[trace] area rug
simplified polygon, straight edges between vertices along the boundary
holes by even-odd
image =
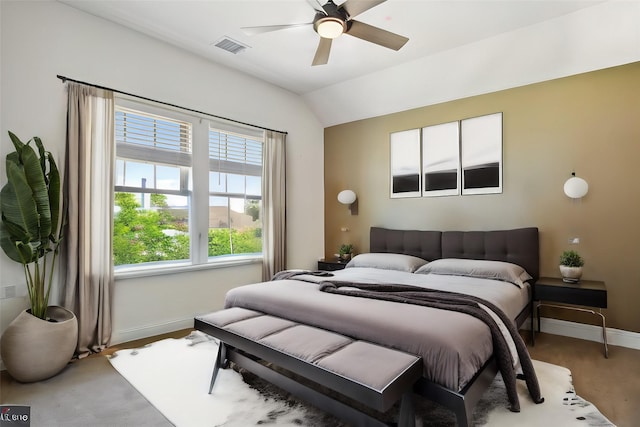
[[[139,349],[118,351],[110,357],[111,365],[176,427],[218,426],[235,427],[257,425],[326,427],[343,425],[340,421],[292,397],[288,394],[246,372],[238,372],[232,369],[221,370],[212,393],[208,394],[209,383],[217,348],[217,342],[205,334],[195,331],[186,338],[161,340]],[[592,404],[578,396],[574,390],[570,371],[566,368],[539,361],[533,361],[546,402],[537,406],[530,400],[524,384],[518,384],[521,408],[520,414],[508,411],[505,387],[499,374],[474,410],[475,425],[502,427],[521,426],[614,426]],[[416,406],[417,426],[455,426],[455,418],[449,410],[419,397]],[[393,422],[393,409],[386,417],[385,422]]]

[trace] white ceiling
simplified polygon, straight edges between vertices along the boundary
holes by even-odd
[[[328,65],[310,66],[320,38],[310,26],[301,27],[247,36],[240,27],[312,22],[315,12],[306,0],[219,0],[181,1],[151,0],[147,1],[87,0],[60,0],[65,4],[130,28],[194,53],[214,62],[259,78],[305,97],[319,116],[326,101],[320,98],[342,90],[346,82],[361,80],[374,74],[384,75],[390,70],[442,55],[483,41],[532,28],[545,28],[544,23],[557,21],[563,17],[600,4],[603,0],[539,0],[535,1],[515,0],[389,0],[359,15],[354,19],[408,37],[409,41],[400,51],[394,51],[345,34],[334,40]],[[235,55],[213,45],[225,36],[250,47]],[[344,119],[319,117],[325,126]],[[519,49],[515,42],[509,49]],[[511,52],[502,52],[507,58]]]
[[[163,1],[63,0],[68,5],[123,25],[197,54],[213,61],[244,72],[299,94],[303,94],[376,71],[543,21],[590,6],[595,1],[428,1],[389,0],[359,15],[354,19],[409,37],[409,42],[399,51],[394,51],[345,34],[334,41],[328,65],[311,67],[311,63],[320,38],[311,26],[301,27],[249,36],[242,31],[240,27],[312,22],[315,12],[306,0]],[[225,36],[250,47],[236,56],[213,45]]]

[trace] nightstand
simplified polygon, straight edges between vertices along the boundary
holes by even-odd
[[[340,270],[344,269],[347,263],[346,262],[342,262],[335,260],[337,261],[318,261],[318,270],[327,271],[333,271]]]
[[[535,305],[537,320],[538,318],[538,331],[540,331],[540,308],[545,306],[572,310],[590,313],[599,316],[602,321],[602,328],[605,358],[608,358],[608,349],[606,333],[606,321],[601,309],[607,307],[607,291],[605,283],[601,281],[581,280],[577,283],[567,283],[559,278],[554,278],[542,277],[534,284],[533,293],[533,301],[539,301]],[[535,346],[535,331],[532,324],[532,343]],[[558,305],[553,303],[569,304],[567,305]],[[582,307],[592,307],[588,309]],[[533,313],[532,314],[532,322],[533,324]],[[597,311],[593,309],[597,307]]]

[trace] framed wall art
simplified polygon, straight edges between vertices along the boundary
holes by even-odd
[[[421,193],[421,164],[420,129],[414,129],[410,130],[390,133],[390,198],[420,197]]]
[[[459,130],[459,121],[451,122],[422,128],[422,196],[435,196],[456,195],[460,194],[460,153]]]
[[[429,126],[421,128],[390,133],[390,198],[422,197],[502,193],[503,179],[503,117],[502,112]]]
[[[502,155],[503,136],[502,127],[502,112],[488,115],[461,120],[460,125],[462,184],[462,195],[501,193],[503,180]]]

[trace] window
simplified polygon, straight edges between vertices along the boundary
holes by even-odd
[[[248,137],[211,128],[209,132],[209,231],[208,235],[209,257],[224,254],[261,253],[262,249],[261,198],[262,152],[262,142]]]
[[[116,146],[113,259],[117,270],[164,266],[204,265],[224,259],[261,255],[262,250],[261,197],[262,151],[262,132],[179,113],[119,99],[115,110],[115,130]]]

